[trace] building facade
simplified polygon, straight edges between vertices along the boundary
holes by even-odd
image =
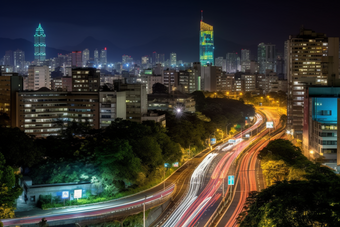
[[[258,58],[257,58],[259,66],[259,73],[265,73],[265,72],[267,69],[275,71],[276,69],[276,47],[274,44],[270,44],[260,43],[258,46]]]
[[[214,65],[214,37],[213,26],[210,25],[206,23],[201,20],[200,25],[200,44],[199,48],[200,56],[200,62],[202,66],[206,66],[208,64]]]
[[[290,133],[300,139],[302,139],[303,124],[304,96],[304,88],[311,85],[324,85],[322,86],[332,85],[332,81],[339,78],[339,37],[328,37],[324,34],[314,32],[314,31],[302,28],[299,34],[294,36],[291,36],[287,42],[288,54],[288,58],[286,63],[286,67],[288,79],[288,94],[287,117],[287,128]]]
[[[45,41],[46,35],[44,32],[43,27],[42,29],[40,22],[39,25],[34,36],[34,50],[35,50],[34,54],[34,58],[38,63],[41,62],[45,61],[46,57],[46,45]]]
[[[28,70],[28,82],[27,87],[24,87],[24,90],[37,90],[43,87],[45,87],[49,89],[51,88],[50,75],[49,67],[45,65],[43,66],[30,66]]]
[[[72,69],[72,91],[86,91],[84,92],[91,91],[99,91],[100,81],[100,70],[95,68],[76,68]]]

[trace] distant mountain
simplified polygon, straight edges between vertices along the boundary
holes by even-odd
[[[107,46],[108,60],[114,62],[121,61],[122,55],[126,54],[131,56],[136,60],[140,60],[142,56],[149,55],[151,56],[152,52],[155,51],[160,54],[165,54],[165,60],[170,58],[170,52],[176,52],[178,60],[182,60],[186,62],[199,61],[199,38],[196,36],[186,38],[163,36],[165,37],[159,37],[152,41],[146,44],[123,49],[119,47],[107,40],[100,41],[90,36],[77,45],[73,46],[64,46],[59,49],[47,47],[46,50],[47,58],[51,58],[56,57],[58,53],[66,54],[76,50],[82,51],[87,48],[90,50],[90,57],[93,58],[93,52],[97,47],[98,51]],[[13,50],[20,49],[25,51],[26,60],[30,61],[34,60],[34,52],[33,43],[24,39],[14,39],[0,38],[0,58],[4,55],[6,50]],[[251,55],[256,55],[256,46],[248,46],[231,42],[215,36],[215,57],[226,57],[226,53],[231,52],[240,52],[242,48],[251,49]]]
[[[0,59],[4,56],[6,51],[9,50],[15,51],[15,50],[19,49],[25,52],[25,60],[28,61],[33,61],[34,59],[34,44],[31,42],[27,40],[23,39],[18,39],[0,38]],[[65,54],[70,52],[64,50],[48,47],[46,47],[46,52],[47,58],[57,57],[58,53]]]

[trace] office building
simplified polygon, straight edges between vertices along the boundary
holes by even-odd
[[[100,81],[100,70],[95,68],[76,68],[72,69],[72,91],[85,91],[83,92],[92,91],[99,91]]]
[[[226,59],[225,59],[222,57],[217,57],[219,58],[215,58],[215,66],[217,66],[221,67],[223,72],[226,72]]]
[[[323,156],[325,159],[325,164],[333,168],[340,164],[340,161],[338,153],[338,129],[337,124],[339,116],[338,115],[340,87],[311,86],[312,87],[306,87],[304,91],[304,111],[303,134],[303,151],[306,157],[313,159]]]
[[[201,66],[201,90],[206,91],[213,92],[217,91],[218,87],[217,86],[218,77],[219,78],[223,75],[222,70],[222,68],[217,66]]]
[[[214,65],[214,37],[213,26],[210,25],[204,22],[203,21],[203,15],[200,22],[200,41],[199,48],[200,58],[200,62],[202,66],[206,66],[208,64]]]
[[[89,49],[85,49],[84,51],[83,49],[82,60],[82,67],[86,67],[90,59],[90,53]]]
[[[59,135],[62,128],[66,128],[69,122],[75,121],[76,122],[88,122],[91,127],[98,129],[99,127],[99,111],[98,92],[65,92],[51,91],[45,87],[37,91],[31,91],[17,92],[16,95],[17,115],[15,125],[26,133],[38,137],[44,137],[56,135]]]
[[[101,50],[100,57],[100,61],[101,65],[107,65],[107,49],[105,46],[105,48]]]
[[[3,64],[6,65],[10,66],[14,66],[14,58],[13,51],[11,50],[9,50],[5,52],[5,55],[3,60]]]
[[[165,111],[175,111],[179,109],[183,112],[188,112],[193,113],[196,111],[195,106],[195,101],[193,96],[189,94],[185,94],[177,90],[170,93],[158,93],[148,94],[147,99],[148,97],[148,110],[150,111],[154,110]]]
[[[72,63],[72,67],[83,67],[82,56],[82,52],[80,51],[74,51],[71,53]]]
[[[246,49],[242,49],[241,52],[241,72],[247,72],[245,71],[250,70],[250,50]]]
[[[100,118],[99,120],[100,124],[100,128],[103,128],[108,126],[118,118],[120,118],[124,120],[126,119],[126,92],[124,91],[119,92],[115,91],[102,91],[100,92],[99,93],[99,98]]]
[[[177,63],[177,54],[175,53],[170,53],[170,63],[172,68],[176,67]]]
[[[125,91],[126,93],[126,119],[129,120],[137,122],[141,122],[141,119],[143,115],[147,113],[147,96],[146,85],[144,84],[121,84],[118,90],[119,91]]]
[[[275,71],[276,69],[276,56],[277,58],[276,51],[276,47],[274,44],[270,44],[260,43],[258,46],[258,59],[259,69],[259,73],[265,73],[265,72],[267,69]]]
[[[240,59],[238,55],[238,53],[227,53],[226,58],[226,72],[229,73],[235,73],[240,70],[241,65],[240,64]]]
[[[302,140],[304,104],[304,91],[305,87],[312,85],[332,86],[334,80],[339,78],[339,37],[327,37],[326,34],[318,33],[314,32],[314,31],[302,28],[299,34],[294,36],[290,36],[287,42],[288,53],[286,65],[288,80],[287,130],[298,139]]]
[[[176,87],[178,86],[178,72],[176,70],[172,70],[166,69],[168,70],[164,70],[163,73],[162,84],[163,84],[169,88],[169,91],[171,91]]]
[[[43,27],[42,29],[40,22],[39,25],[34,36],[34,50],[35,50],[34,54],[34,58],[39,65],[41,62],[45,61],[46,57],[46,45],[45,41],[46,35],[44,32]]]
[[[100,63],[99,60],[99,53],[97,49],[95,49],[94,52],[94,63],[97,67]]]
[[[24,87],[24,90],[28,90],[33,91],[37,90],[43,87],[45,87],[49,89],[51,88],[50,79],[50,74],[49,67],[45,65],[43,66],[30,66],[28,70],[28,82],[27,87]]]
[[[25,70],[26,64],[25,59],[25,55],[24,51],[17,49],[19,50],[14,51],[14,71],[18,73],[23,73],[27,70]]]
[[[16,107],[15,102],[16,92],[22,91],[23,89],[23,78],[16,73],[1,73],[0,78],[0,112],[5,113],[9,116],[10,119],[9,126],[14,127],[15,127],[14,122],[15,122],[16,112]]]

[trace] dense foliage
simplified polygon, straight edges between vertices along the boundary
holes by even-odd
[[[9,218],[13,218],[14,216],[14,205],[15,201],[22,192],[22,190],[18,184],[17,185],[18,180],[18,176],[14,174],[14,170],[11,166],[7,165],[6,161],[3,154],[0,151],[0,219]]]
[[[290,226],[340,226],[340,196],[338,192],[340,189],[340,179],[330,168],[321,166],[317,163],[310,162],[302,153],[300,149],[296,147],[288,140],[279,139],[270,142],[264,149],[260,151],[261,166],[269,187],[260,192],[251,192],[244,207],[244,210],[238,218],[242,227],[259,226],[275,226],[279,227]]]

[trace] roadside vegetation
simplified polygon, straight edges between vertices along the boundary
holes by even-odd
[[[241,227],[260,226],[271,226],[275,227],[292,226],[340,226],[340,195],[337,193],[340,189],[340,178],[329,168],[321,165],[316,161],[311,161],[306,158],[298,147],[296,147],[288,140],[279,139],[270,142],[263,150],[261,150],[258,156],[261,161],[261,167],[268,187],[260,192],[251,192],[241,213],[238,218]]]
[[[167,177],[176,169],[172,164],[178,161],[180,165],[186,160],[201,151],[209,145],[209,138],[221,139],[225,134],[227,129],[230,134],[240,129],[240,125],[244,124],[245,117],[254,116],[254,108],[250,105],[246,105],[241,101],[218,98],[206,98],[202,92],[194,92],[198,113],[183,113],[179,115],[172,113],[166,113],[167,124],[166,129],[157,123],[150,121],[139,123],[118,119],[107,128],[98,130],[93,129],[86,123],[69,122],[68,127],[64,128],[60,136],[53,136],[45,138],[35,138],[26,134],[17,128],[0,127],[0,135],[2,139],[0,146],[0,151],[3,155],[7,165],[15,169],[21,168],[22,175],[31,177],[34,185],[77,182],[81,183],[90,182],[96,186],[94,190],[84,195],[81,199],[70,201],[65,201],[65,205],[78,205],[109,200],[136,193],[158,184],[164,179],[164,170]],[[42,208],[47,208],[63,206],[64,202],[58,197],[47,196],[41,196],[39,203]],[[164,163],[169,163],[170,168],[164,168]],[[14,199],[8,206],[13,208]],[[18,197],[14,192],[14,198]],[[18,181],[14,181],[16,185]]]

